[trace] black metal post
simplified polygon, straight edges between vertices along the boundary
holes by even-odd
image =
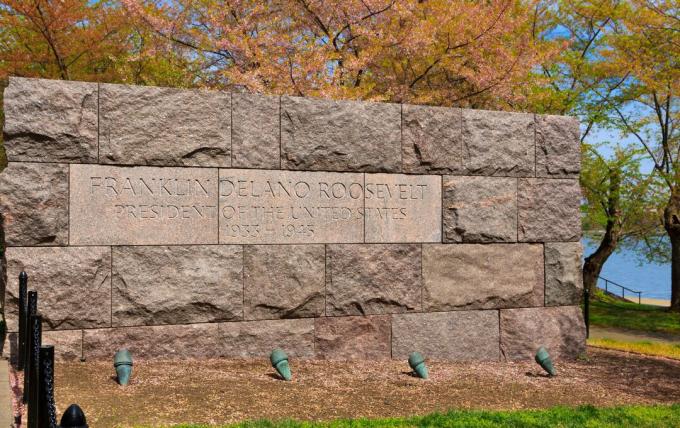
[[[586,338],[589,338],[589,309],[590,293],[588,289],[584,287],[584,315],[586,331]]]
[[[57,428],[55,403],[54,400],[54,346],[45,346],[40,348],[39,360],[40,366],[39,374],[38,415],[38,428]]]
[[[25,320],[25,332],[23,356],[24,356],[24,377],[23,400],[25,404],[29,398],[28,394],[30,377],[31,364],[30,363],[30,354],[33,334],[31,330],[31,322],[30,324],[31,317],[37,315],[37,292],[31,290],[28,294],[27,310]]]
[[[40,354],[42,327],[42,318],[39,314],[31,317],[30,323],[31,337],[29,338],[31,343],[30,350],[30,375],[28,391],[28,419],[27,428],[38,428],[38,403]]]
[[[17,352],[17,370],[22,371],[24,367],[25,360],[24,351],[25,346],[26,326],[27,304],[27,288],[28,276],[23,270],[19,275],[19,308],[18,329]]]

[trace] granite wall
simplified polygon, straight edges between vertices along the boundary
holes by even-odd
[[[266,357],[271,349],[280,346],[296,358],[403,358],[416,349],[430,358],[462,360],[530,359],[541,344],[557,357],[574,357],[584,350],[584,327],[578,304],[581,299],[578,122],[568,117],[392,104],[338,101],[208,91],[12,78],[5,92],[5,142],[10,165],[0,176],[0,210],[5,220],[7,270],[6,315],[10,331],[16,331],[18,274],[25,269],[38,293],[47,342],[55,343],[62,358],[109,359],[118,347],[127,346],[137,357]]]

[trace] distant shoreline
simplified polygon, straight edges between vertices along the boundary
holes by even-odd
[[[661,299],[649,298],[643,298],[645,297],[641,298],[641,302],[642,304],[653,305],[657,306],[670,307],[670,300]]]

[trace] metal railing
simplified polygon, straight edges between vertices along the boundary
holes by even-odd
[[[613,292],[609,291],[610,286],[615,286],[621,288],[621,296],[624,300],[626,298],[625,294],[627,290],[630,294],[637,294],[638,304],[641,304],[641,291],[634,290],[607,279],[601,276],[597,278],[604,281],[604,291],[614,294]],[[598,280],[598,287],[603,288],[599,284]]]

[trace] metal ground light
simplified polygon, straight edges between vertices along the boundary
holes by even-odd
[[[288,361],[288,357],[284,351],[280,349],[275,349],[270,356],[270,360],[272,365],[278,373],[284,380],[289,381],[292,379],[292,375]]]

